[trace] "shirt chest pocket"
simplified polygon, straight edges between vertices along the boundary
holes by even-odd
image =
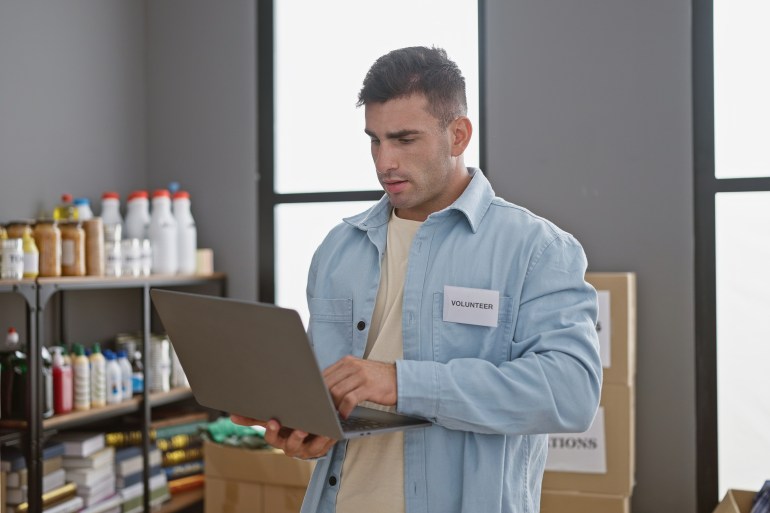
[[[445,363],[451,360],[461,358],[479,358],[498,364],[508,360],[513,336],[513,313],[514,301],[512,297],[500,296],[500,303],[497,327],[492,327],[443,321],[443,309],[444,293],[436,292],[433,299],[432,338],[434,361]]]
[[[311,298],[308,304],[310,316],[308,331],[319,365],[323,369],[327,367],[352,351],[353,330],[352,299],[333,299]]]

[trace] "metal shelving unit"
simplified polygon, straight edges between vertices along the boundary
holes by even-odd
[[[46,419],[42,418],[43,393],[41,351],[45,329],[44,312],[50,301],[56,294],[79,290],[95,291],[121,289],[138,289],[142,296],[142,352],[143,366],[147,370],[151,329],[151,304],[149,292],[153,288],[170,288],[214,284],[218,285],[220,295],[226,295],[226,276],[220,272],[205,276],[191,275],[156,275],[141,277],[104,278],[98,277],[39,278],[35,280],[0,281],[0,293],[13,293],[21,295],[26,302],[28,315],[28,363],[29,389],[28,417],[24,420],[0,420],[0,444],[20,442],[26,449],[28,476],[29,512],[36,513],[42,512],[42,453],[44,439],[60,430],[85,425],[106,419],[119,417],[128,413],[141,411],[142,423],[144,462],[144,490],[149,490],[149,462],[150,442],[149,429],[152,408],[191,398],[192,394],[187,387],[160,393],[148,393],[149,380],[145,378],[143,394],[126,402],[84,412],[75,412]],[[150,511],[149,493],[144,493],[144,511]]]

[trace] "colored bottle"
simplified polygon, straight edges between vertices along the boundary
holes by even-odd
[[[117,362],[121,372],[121,388],[123,401],[125,401],[132,398],[133,393],[132,376],[132,370],[131,365],[124,350],[119,350],[117,353]]]
[[[61,203],[55,207],[53,214],[54,219],[58,221],[72,221],[78,219],[78,211],[73,202],[73,198],[71,194],[62,194],[61,199]]]
[[[123,387],[121,370],[117,362],[116,355],[111,351],[105,349],[104,354],[106,361],[105,373],[106,379],[106,400],[107,404],[116,404],[122,402],[122,385]]]
[[[90,363],[88,358],[85,355],[84,347],[78,343],[73,346],[74,352],[73,362],[74,400],[74,409],[81,411],[91,409],[91,396],[90,392],[91,388]]]
[[[27,227],[22,238],[23,242],[23,278],[34,278],[38,276],[39,272],[39,252],[34,239],[31,228]]]
[[[13,407],[15,376],[13,365],[16,356],[16,352],[20,349],[19,344],[19,336],[14,327],[9,328],[5,339],[0,358],[2,362],[3,369],[0,388],[2,391],[2,397],[0,400],[0,415],[3,418],[12,418]],[[23,386],[27,386],[25,381]]]
[[[98,343],[92,345],[92,353],[89,357],[91,369],[91,404],[92,408],[98,408],[106,405],[106,361]]]
[[[177,222],[178,242],[178,272],[181,274],[194,274],[196,270],[197,233],[194,219],[191,212],[191,204],[189,192],[184,191],[177,191],[173,197],[173,214]]]
[[[74,198],[73,203],[78,212],[78,220],[85,221],[93,218],[93,212],[90,206],[90,202],[88,198]]]
[[[101,217],[105,226],[108,225],[120,225],[122,234],[123,220],[120,211],[120,195],[116,192],[106,192],[102,194],[101,205]]]
[[[149,238],[150,214],[148,193],[144,190],[137,190],[128,195],[124,234],[125,238],[134,238],[142,240]]]
[[[153,192],[150,228],[150,238],[152,249],[152,274],[175,274],[178,269],[178,244],[177,223],[171,211],[171,198],[168,190],[160,189]]]
[[[57,346],[52,348],[53,356],[53,373],[54,413],[58,415],[70,412],[73,408],[73,369],[68,363],[64,356],[64,347]]]
[[[54,415],[54,398],[52,360],[51,354],[44,345],[41,349],[41,366],[42,376],[43,398],[43,403],[41,406],[43,418],[48,418]]]

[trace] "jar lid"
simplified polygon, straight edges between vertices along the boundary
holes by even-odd
[[[29,226],[34,224],[35,222],[34,220],[30,219],[24,219],[22,220],[15,220],[8,222],[5,226],[7,227],[25,225]]]

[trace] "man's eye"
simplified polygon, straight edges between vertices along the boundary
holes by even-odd
[[[370,141],[372,145],[377,145],[381,142],[379,140],[375,139],[371,139]]]
[[[400,138],[399,141],[400,143],[405,144],[410,144],[414,142],[414,139],[410,138]]]

